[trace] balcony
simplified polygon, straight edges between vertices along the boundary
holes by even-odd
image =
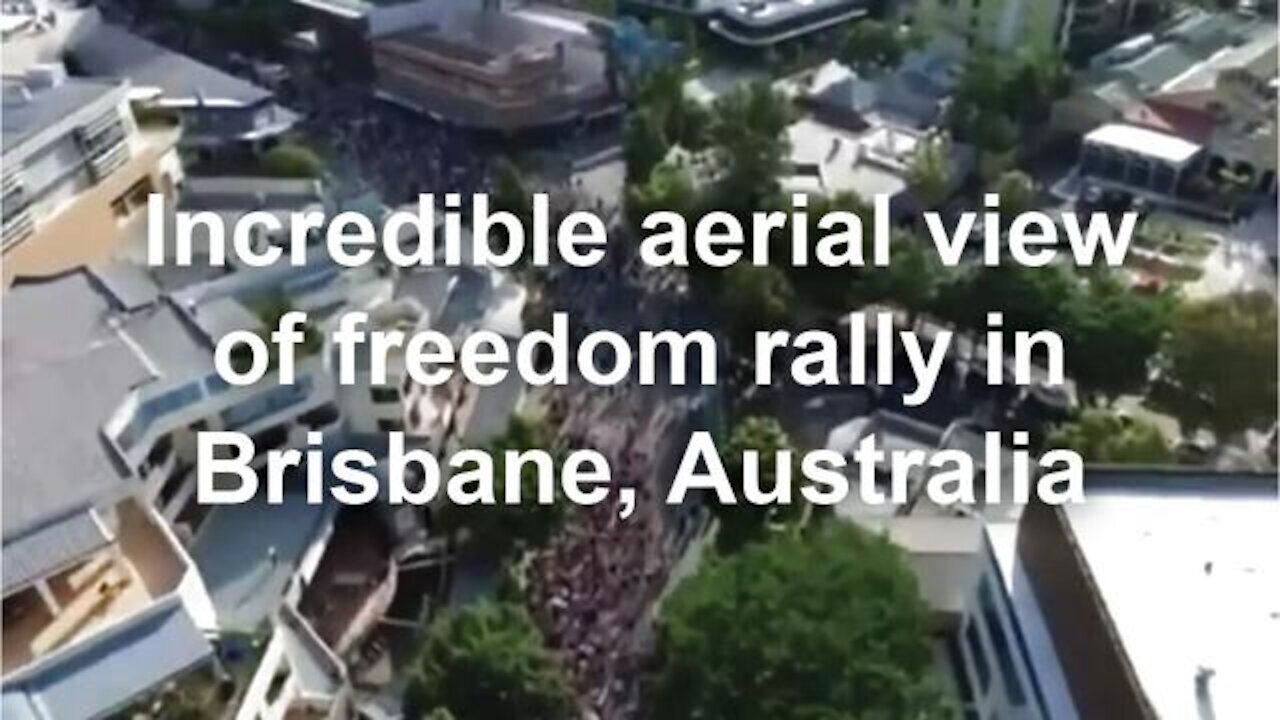
[[[53,275],[78,266],[100,262],[111,256],[119,241],[145,221],[145,213],[135,213],[121,219],[117,212],[118,201],[143,180],[151,180],[151,185],[157,192],[168,193],[178,178],[168,176],[160,160],[174,150],[181,130],[173,127],[147,127],[130,137],[128,157],[95,185],[77,194],[73,201],[47,217],[41,216],[35,224],[15,216],[19,223],[10,228],[8,213],[5,222],[3,275],[6,285],[15,277]],[[120,159],[113,156],[104,159],[103,170]],[[96,232],[86,233],[84,228],[95,228]]]
[[[146,512],[131,500],[124,500],[114,508],[116,542],[87,559],[47,577],[3,599],[3,673],[7,675],[64,647],[72,645],[151,606],[156,600],[176,589],[186,566],[172,548],[167,537]]]
[[[325,403],[299,416],[298,421],[309,430],[328,430],[335,426],[341,419],[340,410],[332,403]]]

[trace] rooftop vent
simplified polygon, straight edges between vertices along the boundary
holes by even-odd
[[[60,63],[45,63],[31,66],[26,73],[26,85],[33,91],[46,90],[60,85],[65,79],[67,75],[65,66]]]

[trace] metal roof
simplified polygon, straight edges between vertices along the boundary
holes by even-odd
[[[132,388],[154,377],[111,321],[112,308],[87,271],[76,271],[52,280],[14,285],[3,301],[3,514],[5,554],[11,541],[77,511],[128,492],[127,472],[105,444],[100,430]],[[52,530],[46,529],[39,536],[55,545]]]
[[[1277,706],[1273,672],[1280,663],[1280,558],[1280,529],[1275,476],[1136,468],[1108,470],[1092,468],[1085,477],[1086,502],[1064,505],[1061,509],[1088,573],[1142,688],[1158,716],[1166,720],[1196,720],[1207,716],[1198,701],[1197,678],[1203,668],[1212,672],[1205,696],[1218,718],[1258,717],[1259,709]]]
[[[136,697],[165,681],[206,661],[212,656],[213,649],[186,612],[178,596],[174,596],[146,611],[144,615],[103,631],[90,639],[18,673],[4,684],[2,707],[5,720],[40,720],[89,719],[105,717],[125,706]]]
[[[165,100],[229,104],[250,106],[273,97],[271,92],[252,83],[200,62],[186,55],[170,50],[115,25],[101,23],[86,34],[71,50],[72,56],[83,66],[97,75],[128,77],[135,88],[142,89],[153,87],[162,90]]]
[[[124,93],[124,82],[99,78],[64,78],[52,87],[41,89],[32,89],[22,80],[5,78],[4,111],[0,116],[0,141],[6,155],[40,132],[114,92]]]
[[[3,580],[3,591],[6,595],[45,576],[50,568],[65,567],[77,560],[85,557],[109,544],[110,539],[91,508],[73,511],[70,515],[33,530],[19,537],[6,540],[4,545]]]
[[[1086,143],[1101,145],[1180,165],[1194,158],[1201,151],[1202,146],[1178,137],[1141,127],[1117,123],[1113,123],[1099,127],[1086,135],[1084,139]]]

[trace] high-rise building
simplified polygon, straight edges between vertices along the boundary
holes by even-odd
[[[980,48],[1004,52],[1025,48],[1042,51],[1055,49],[1062,45],[1069,0],[918,0],[914,14],[915,24],[930,41],[957,50]]]
[[[128,104],[129,83],[118,80],[67,77],[61,64],[43,64],[30,67],[23,76],[5,77],[3,128],[3,272],[6,285],[18,276],[46,276],[107,258],[124,235],[123,230],[137,220],[150,192],[169,193],[182,178],[182,166],[175,147],[180,133],[178,126],[166,123],[139,124]]]

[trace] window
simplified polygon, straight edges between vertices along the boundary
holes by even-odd
[[[156,502],[157,508],[164,510],[176,497],[184,485],[184,481],[192,468],[192,465],[182,464],[176,466],[165,481],[157,495]]]
[[[149,195],[153,192],[153,188],[150,177],[143,177],[109,203],[117,222],[123,221],[145,208]]]
[[[149,452],[145,460],[143,475],[144,473],[151,468],[164,463],[168,460],[173,449],[172,436],[166,435],[159,439]]]
[[[400,401],[400,394],[397,388],[391,387],[372,387],[370,393],[372,401],[380,404],[391,403],[396,403]]]
[[[1026,705],[1026,695],[1013,661],[1011,650],[1000,616],[996,609],[994,596],[988,578],[984,576],[980,590],[980,603],[989,638],[995,653],[1000,672],[1004,679],[1010,701],[1015,706]]]
[[[986,695],[990,685],[990,669],[980,635],[975,621],[971,618],[964,630],[965,638],[978,681],[979,694]]]
[[[290,670],[287,665],[283,664],[276,671],[271,680],[265,696],[266,701],[268,705],[274,704],[279,697],[282,690],[290,675]]]
[[[293,385],[281,385],[255,396],[240,404],[223,411],[222,416],[225,429],[235,430],[253,423],[301,402],[307,398],[311,391],[313,382],[311,377],[302,377]]]

